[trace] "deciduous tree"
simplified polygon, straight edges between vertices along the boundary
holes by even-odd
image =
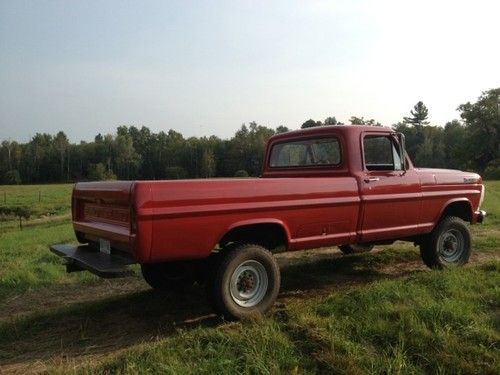
[[[301,125],[302,130],[303,129],[309,128],[313,127],[320,126],[324,125],[320,122],[322,121],[316,121],[312,119],[310,119],[306,121]]]
[[[468,102],[459,106],[458,109],[461,113],[461,117],[465,122],[467,134],[467,154],[473,161],[475,169],[482,172],[488,165],[492,161],[500,158],[500,88],[484,91],[475,103]]]

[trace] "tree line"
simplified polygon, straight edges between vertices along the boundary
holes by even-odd
[[[118,127],[115,134],[97,135],[92,142],[70,143],[65,133],[61,131],[54,135],[39,132],[27,143],[3,140],[0,149],[0,183],[4,184],[69,182],[73,181],[115,179],[165,179],[223,177],[236,176],[259,176],[266,141],[274,134],[289,131],[288,127],[280,126],[275,129],[252,122],[247,125],[243,124],[230,139],[222,139],[215,136],[186,138],[175,130],[152,132],[148,127],[122,126]],[[431,126],[427,120],[429,111],[423,102],[418,102],[408,116],[392,126],[394,130],[405,133],[408,153],[416,166],[455,168],[480,172],[485,178],[500,179],[500,88],[486,91],[473,103],[468,102],[459,106],[460,120],[452,120],[443,126]],[[323,121],[306,120],[300,128],[329,125],[344,125],[331,115]],[[378,121],[352,115],[349,124],[380,126]]]

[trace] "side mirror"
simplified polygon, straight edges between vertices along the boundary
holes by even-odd
[[[407,171],[406,156],[405,137],[403,133],[397,133],[397,135],[399,146],[400,155],[402,163],[402,167],[403,171]]]

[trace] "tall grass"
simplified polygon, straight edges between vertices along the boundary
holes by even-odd
[[[48,248],[50,244],[69,242],[75,242],[71,223],[54,225],[43,225],[27,229],[23,231],[13,231],[0,234],[0,302],[8,296],[21,293],[29,289],[38,289],[46,286],[69,282],[76,282],[94,279],[89,273],[67,274],[60,258],[51,253]]]
[[[483,209],[487,211],[487,216],[484,225],[489,226],[500,226],[500,181],[485,181],[485,197],[483,205]]]
[[[499,369],[499,322],[497,314],[500,304],[500,262],[495,262],[481,267],[422,273],[405,280],[383,281],[323,297],[314,297],[304,300],[288,301],[286,306],[277,309],[271,317],[260,320],[221,325],[215,328],[199,328],[189,331],[178,331],[170,337],[142,344],[106,360],[102,364],[88,363],[82,373],[106,373],[201,374],[220,373],[224,374],[245,373],[271,374],[276,373],[327,373],[352,374],[375,373],[380,374],[459,373],[496,374]]]
[[[345,365],[351,370],[362,369],[377,373],[385,372],[402,373],[438,372],[445,373],[486,373],[498,366],[499,326],[496,313],[500,305],[500,261],[473,269],[456,269],[443,272],[430,272],[414,276],[407,280],[387,281],[372,284],[366,288],[350,291],[329,297],[314,306],[311,314],[304,314],[300,309],[296,311],[296,325],[301,326],[315,326],[314,330],[317,340],[325,350],[321,358],[330,369]]]

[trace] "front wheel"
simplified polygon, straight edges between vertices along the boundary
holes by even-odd
[[[223,253],[216,267],[213,279],[209,286],[211,296],[215,309],[227,319],[232,320],[263,314],[271,308],[277,297],[280,286],[280,273],[278,265],[272,254],[266,249],[261,246],[252,244],[236,245],[226,253]]]
[[[467,263],[471,254],[471,235],[468,227],[462,219],[450,216],[443,219],[431,233],[420,245],[421,256],[424,262],[428,267],[440,269],[452,266],[460,266]]]

